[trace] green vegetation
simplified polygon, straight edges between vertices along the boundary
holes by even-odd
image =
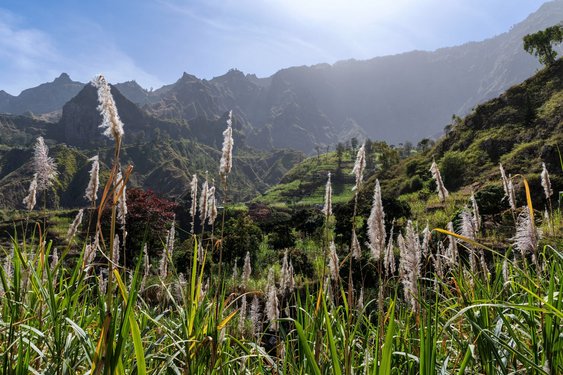
[[[556,61],[557,53],[553,48],[553,46],[563,42],[563,26],[555,25],[556,26],[549,27],[544,30],[534,33],[526,35],[523,39],[524,43],[524,49],[529,53],[537,56],[540,62],[545,65],[551,65]]]

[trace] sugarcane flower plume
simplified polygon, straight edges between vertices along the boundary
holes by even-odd
[[[516,195],[512,177],[513,176],[509,175],[508,182],[508,196],[509,204],[512,210],[516,210]]]
[[[394,251],[393,235],[394,227],[394,220],[392,225],[388,241],[385,249],[384,260],[384,264],[386,275],[389,276],[394,274],[396,270],[396,265]]]
[[[369,241],[368,245],[371,250],[374,259],[379,260],[383,254],[385,248],[386,232],[384,222],[384,218],[385,216],[383,208],[379,180],[376,181],[371,211],[367,222],[368,232],[368,237]]]
[[[355,174],[355,185],[352,190],[358,190],[361,184],[363,177],[363,173],[366,165],[365,150],[365,142],[360,148],[357,153],[356,160],[351,174]]]
[[[250,255],[248,251],[247,251],[245,256],[243,268],[242,279],[243,286],[247,286],[250,279],[251,273],[252,272]]]
[[[461,221],[460,234],[463,236],[473,240],[475,239],[477,231],[476,224],[473,215],[466,205],[462,210],[460,214]]]
[[[66,238],[67,242],[70,242],[74,237],[78,229],[78,228],[82,221],[83,215],[83,209],[80,209],[68,230]]]
[[[279,307],[279,301],[277,295],[277,289],[275,283],[275,277],[273,268],[270,268],[268,275],[266,291],[266,314],[270,323],[270,328],[274,331],[278,331]]]
[[[191,199],[191,201],[190,214],[192,218],[191,227],[191,232],[193,235],[194,231],[195,218],[197,211],[197,203],[198,185],[198,181],[197,174],[194,174],[190,183]]]
[[[118,197],[117,212],[117,217],[121,225],[123,230],[124,230],[126,222],[126,218],[128,211],[126,200],[126,186],[125,181],[122,175],[121,171],[118,171],[115,181],[115,186],[116,190],[119,195]]]
[[[435,161],[433,161],[430,170],[432,174],[432,176],[436,183],[436,189],[438,193],[439,198],[441,202],[445,202],[446,198],[448,198],[449,194],[444,184],[438,167]]]
[[[207,215],[208,223],[209,225],[213,225],[218,215],[218,213],[215,194],[215,186],[212,186],[208,188],[207,193],[207,202],[208,200],[207,207]]]
[[[329,171],[325,191],[325,193],[324,206],[322,210],[323,214],[328,218],[332,213],[332,193],[331,178],[331,174]]]
[[[43,137],[38,137],[34,146],[33,163],[33,167],[34,171],[37,176],[37,191],[42,191],[47,189],[52,186],[54,181],[58,174],[56,168],[56,164],[53,158],[48,156],[49,149],[45,143]]]
[[[339,276],[340,269],[339,268],[339,259],[336,251],[336,247],[334,241],[331,241],[329,247],[329,264],[330,276],[332,280],[338,280]]]
[[[350,248],[352,257],[355,259],[360,259],[361,257],[361,249],[359,241],[356,233],[354,229],[352,232],[351,246]]]
[[[222,156],[220,162],[220,174],[224,180],[226,177],[231,171],[232,167],[232,152],[234,143],[233,139],[232,126],[232,111],[229,111],[227,122],[227,129],[223,132],[224,142],[223,140]]]
[[[28,195],[24,198],[23,203],[26,207],[28,211],[32,211],[36,204],[37,182],[37,174],[33,174],[35,175],[30,183]]]
[[[84,197],[90,202],[94,204],[97,199],[97,195],[99,184],[99,156],[97,155],[87,160],[92,162],[92,166],[90,172],[89,171],[90,176],[88,185],[86,189]]]
[[[475,226],[476,231],[477,233],[480,231],[482,223],[478,205],[474,193],[472,193],[470,200],[471,202],[473,214],[473,219]]]
[[[93,86],[97,88],[99,106],[97,108],[102,117],[102,124],[98,127],[105,129],[103,134],[113,139],[118,143],[120,143],[124,133],[123,124],[119,116],[113,96],[112,96],[110,87],[103,75],[99,75],[92,80]]]
[[[545,163],[542,163],[541,182],[542,187],[543,187],[546,198],[546,199],[550,199],[550,198],[553,194],[553,192],[550,181],[549,174],[546,167]]]
[[[530,215],[530,210],[526,207],[524,207],[519,215],[518,215],[516,227],[516,234],[511,240],[515,249],[521,252],[522,257],[525,257],[527,254],[534,253],[538,245],[538,242],[541,237],[541,231],[536,228]]]
[[[200,214],[200,219],[203,227],[203,225],[208,216],[208,196],[209,198],[208,191],[209,185],[207,179],[207,172],[206,174],[206,178],[202,186],[200,196],[199,206]]]

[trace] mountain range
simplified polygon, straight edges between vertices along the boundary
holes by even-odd
[[[259,149],[290,148],[310,153],[316,145],[325,144],[330,145],[353,137],[377,139],[396,144],[405,141],[413,142],[440,134],[454,115],[466,115],[475,105],[498,95],[509,87],[531,76],[539,67],[538,60],[522,50],[522,36],[563,21],[563,0],[556,0],[544,4],[535,12],[503,34],[481,41],[437,50],[432,52],[416,51],[362,61],[350,60],[330,64],[284,68],[268,78],[260,78],[234,69],[221,76],[207,80],[185,73],[174,83],[152,91],[146,90],[134,81],[119,83],[113,87],[140,108],[141,124],[145,131],[153,132],[155,127],[164,126],[169,133],[185,135],[184,129],[203,127],[222,118],[227,111],[232,109],[247,143]],[[63,106],[84,89],[84,84],[73,80],[65,72],[53,81],[24,91],[16,97],[0,90],[0,112],[32,115],[52,122],[61,117]],[[68,127],[70,108],[66,108],[65,115],[60,121]],[[75,109],[71,117],[77,120],[81,117]],[[75,138],[77,144],[83,141]]]

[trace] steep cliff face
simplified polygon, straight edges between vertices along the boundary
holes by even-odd
[[[107,144],[111,141],[103,135],[99,126],[101,122],[101,117],[97,109],[97,90],[90,84],[85,86],[74,98],[64,105],[61,119],[57,125],[52,127],[49,134],[52,138],[71,145],[82,147],[96,146]],[[189,135],[188,129],[184,126],[169,122],[158,120],[149,116],[137,106],[120,93],[113,85],[111,89],[121,119],[126,126],[125,131],[127,135],[125,139],[126,143],[138,141],[145,138],[152,139],[158,132],[165,132],[174,137],[185,136]]]

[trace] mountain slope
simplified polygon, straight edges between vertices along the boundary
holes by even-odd
[[[542,201],[539,177],[542,161],[546,164],[548,170],[552,176],[553,191],[563,190],[563,179],[558,151],[563,145],[563,60],[559,59],[553,66],[540,71],[534,76],[520,84],[512,87],[500,96],[478,106],[466,118],[455,123],[449,133],[436,143],[434,147],[426,152],[405,160],[394,169],[381,172],[378,177],[383,181],[383,188],[387,194],[394,195],[418,191],[433,194],[433,183],[428,169],[434,158],[440,167],[446,187],[451,191],[466,189],[478,190],[490,184],[500,185],[499,164],[501,162],[508,173],[526,175],[536,194],[532,197],[536,201]]]

